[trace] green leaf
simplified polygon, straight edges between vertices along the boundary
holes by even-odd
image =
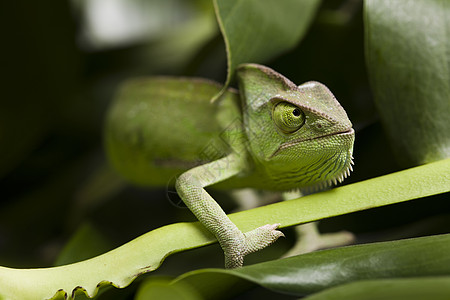
[[[301,1],[293,0],[248,0],[244,1],[238,0],[214,0],[217,19],[224,38],[227,52],[228,73],[225,88],[229,84],[232,77],[237,66],[242,63],[262,63],[294,47],[301,39],[305,34],[320,4],[321,0],[305,0]]]
[[[265,206],[230,215],[231,220],[244,232],[268,223],[281,223],[281,227],[291,226],[330,217],[382,206],[443,193],[450,191],[450,158],[436,162],[378,177],[315,194],[284,202]]]
[[[343,299],[350,300],[395,300],[399,299],[420,300],[428,299],[439,300],[445,300],[449,299],[450,291],[450,276],[443,276],[441,277],[411,278],[405,279],[374,280],[368,281],[364,281],[347,284],[333,288],[324,291],[306,298],[304,300],[339,300]]]
[[[415,165],[450,157],[450,124],[449,120],[450,104],[450,35],[450,2],[438,0],[381,1],[367,0],[364,5],[366,62],[368,67],[370,80],[379,113],[396,152],[398,160],[405,165]]]
[[[73,264],[51,268],[33,269],[16,269],[0,267],[0,295],[8,299],[49,299],[56,294],[60,296],[65,294],[69,297],[77,290],[83,290],[91,297],[96,294],[100,286],[108,284],[121,288],[126,286],[138,276],[156,269],[168,255],[185,250],[207,245],[215,242],[214,236],[197,222],[193,223],[178,223],[162,227],[147,233],[120,247],[94,258]],[[244,232],[269,223],[281,223],[283,227],[295,225],[329,217],[442,193],[450,191],[450,159],[448,159],[338,188],[332,190],[229,215],[231,220]]]
[[[300,296],[317,292],[330,287],[359,280],[372,279],[450,275],[450,234],[442,235],[404,240],[353,246],[321,251],[253,265],[234,270],[210,269],[199,270],[187,273],[174,280],[174,285],[190,285],[206,298],[214,298],[217,291],[228,290],[244,281],[249,281],[275,291]]]
[[[214,242],[214,237],[197,222],[195,223],[181,223],[168,225],[152,231],[124,245],[97,257],[73,264],[50,268],[34,269],[16,269],[0,267],[0,295],[8,299],[48,299],[66,294],[70,299],[76,291],[84,290],[87,295],[91,297],[95,296],[101,286],[111,284],[116,287],[122,288],[130,284],[137,276],[156,269],[168,255],[179,251],[197,247]]]
[[[188,285],[182,284],[182,283],[176,286],[170,284],[173,280],[172,278],[152,277],[141,284],[134,299],[136,300],[157,299],[171,299],[190,300],[203,299],[193,288]]]

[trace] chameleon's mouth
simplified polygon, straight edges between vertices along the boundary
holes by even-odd
[[[294,141],[294,143],[298,143],[299,142],[312,140],[319,139],[331,136],[338,136],[353,135],[354,133],[354,132],[353,128],[350,128],[350,129],[343,131],[335,133],[319,136],[317,137],[300,140]]]
[[[332,136],[347,136],[354,135],[354,130],[353,128],[349,128],[349,129],[335,133],[328,134],[316,137],[310,138],[302,138],[281,144],[279,148],[276,150],[274,152],[270,157],[271,158],[278,154],[278,153],[284,149],[288,148],[299,143],[308,141],[320,139]]]

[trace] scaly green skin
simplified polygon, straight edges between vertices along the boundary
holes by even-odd
[[[204,226],[216,236],[225,253],[225,267],[232,268],[242,266],[245,255],[263,248],[272,243],[283,234],[277,230],[278,224],[268,225],[243,233],[232,223],[221,208],[204,188],[213,185],[218,188],[231,188],[250,187],[274,190],[287,190],[312,187],[323,187],[344,179],[351,171],[354,132],[351,123],[344,110],[325,86],[317,82],[308,82],[298,87],[281,75],[266,67],[253,64],[246,64],[239,67],[237,73],[240,90],[240,98],[230,89],[221,100],[213,104],[208,101],[221,87],[214,84],[188,79],[155,79],[136,81],[123,89],[109,115],[106,130],[106,144],[111,161],[118,171],[131,180],[144,185],[164,185],[177,175],[175,186],[180,197]],[[191,98],[182,96],[192,94],[192,90],[198,91],[198,97]]]

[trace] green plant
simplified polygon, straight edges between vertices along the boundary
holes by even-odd
[[[102,254],[92,259],[56,268],[23,270],[0,268],[0,295],[6,299],[49,298],[59,291],[59,298],[67,291],[70,297],[83,298],[82,288],[92,297],[101,286],[98,297],[124,299],[136,291],[135,299],[182,297],[189,299],[232,297],[256,285],[279,292],[300,296],[313,294],[310,299],[329,299],[330,295],[361,299],[361,290],[381,285],[389,287],[382,296],[396,299],[407,294],[412,299],[423,299],[425,294],[437,299],[448,293],[450,240],[448,233],[448,194],[450,190],[449,131],[449,66],[448,40],[450,5],[445,1],[364,1],[364,8],[359,1],[338,1],[326,4],[318,1],[217,1],[213,3],[227,51],[228,71],[226,85],[231,84],[235,66],[242,62],[270,63],[298,83],[312,79],[326,82],[346,108],[358,131],[355,149],[356,169],[347,185],[292,201],[273,204],[232,215],[233,221],[244,229],[281,221],[283,227],[416,199],[421,199],[370,212],[326,220],[322,223],[325,230],[340,228],[339,221],[354,231],[360,240],[385,242],[327,250],[275,261],[289,245],[282,242],[248,261],[259,262],[238,270],[204,269],[184,273],[205,266],[221,266],[221,255],[212,253],[201,263],[196,251],[214,251],[214,246],[175,255],[161,265],[167,255],[213,243],[212,236],[196,223],[167,224],[189,219],[190,215],[168,205],[164,192],[141,196],[142,190],[131,188],[104,165],[92,159],[101,138],[98,134],[101,123],[79,121],[91,105],[76,101],[85,98],[96,99],[102,90],[112,90],[114,86],[93,80],[97,76],[117,82],[113,75],[90,72],[91,85],[85,85],[85,79],[66,76],[59,78],[49,71],[43,71],[54,83],[63,82],[68,91],[56,90],[69,105],[56,104],[59,121],[49,122],[46,113],[38,109],[29,118],[26,112],[19,115],[26,121],[4,118],[5,127],[28,133],[22,143],[8,143],[15,136],[1,132],[0,138],[11,151],[2,157],[5,195],[0,223],[6,232],[4,240],[12,247],[1,256],[2,265],[42,266],[42,260],[24,259],[30,245],[38,244],[39,239],[58,240],[72,232],[77,232],[60,253],[56,265],[62,265]],[[191,74],[203,69],[213,59],[203,77],[224,75],[223,64],[220,38],[215,38],[214,29],[204,30],[196,45],[189,44],[190,39],[178,38],[201,30],[185,26],[184,31],[167,31],[147,45],[130,49],[125,53],[110,51],[109,55],[135,59],[139,62],[125,68],[115,61],[116,75],[125,72],[127,77],[150,73],[176,73]],[[192,19],[204,26],[211,26],[212,11],[206,2],[198,1],[191,5],[200,12]],[[30,172],[39,170],[42,165],[52,165],[55,171],[32,185]],[[158,55],[168,48],[182,49],[178,57],[158,64]],[[126,244],[128,237],[114,238],[114,233],[130,230],[136,236],[151,231]],[[70,61],[87,57],[100,61],[106,54],[80,55],[72,54]],[[45,100],[45,93],[41,92],[40,103],[45,107],[55,107],[56,100]],[[138,281],[122,291],[104,288],[111,283],[117,287],[125,287],[140,274]],[[33,132],[19,125],[30,120],[38,120]],[[125,205],[134,205],[132,218],[120,213]],[[2,112],[16,112],[15,103],[7,103]],[[8,187],[28,182],[26,192]],[[371,105],[368,79],[372,88],[377,114]],[[69,137],[81,142],[80,153],[71,150],[76,144]],[[363,50],[369,79],[365,75]],[[71,194],[77,194],[73,202],[68,201]],[[154,201],[151,207],[141,199]],[[421,235],[429,237],[400,240]],[[396,230],[407,226],[413,231]],[[364,25],[358,20],[364,13]],[[422,220],[417,227],[409,224]],[[362,49],[363,26],[365,45]]]

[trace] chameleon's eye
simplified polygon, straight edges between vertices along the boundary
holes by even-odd
[[[287,102],[280,102],[273,108],[272,116],[273,120],[280,130],[286,133],[291,133],[297,131],[303,125],[305,121],[305,117],[303,111],[297,106]]]

